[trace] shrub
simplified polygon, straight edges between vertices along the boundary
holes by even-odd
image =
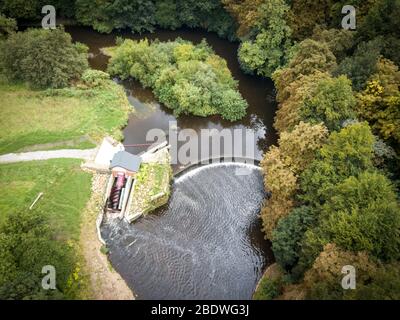
[[[253,296],[254,301],[255,300],[271,300],[275,298],[280,294],[281,286],[280,280],[272,280],[268,278],[265,277],[261,279],[259,286]]]

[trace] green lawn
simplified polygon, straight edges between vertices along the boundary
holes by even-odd
[[[126,123],[131,109],[123,88],[109,80],[103,86],[94,88],[76,87],[57,90],[34,91],[23,85],[12,85],[0,81],[0,99],[1,103],[0,114],[0,128],[2,133],[0,139],[0,154],[26,150],[37,145],[56,143],[55,148],[81,148],[93,147],[93,141],[100,141],[105,134],[121,139],[121,129]],[[43,148],[47,150],[55,147],[50,146]]]
[[[34,207],[32,211],[37,211],[49,218],[51,222],[51,226],[57,236],[61,240],[78,240],[80,228],[80,217],[90,196],[91,190],[91,175],[85,172],[80,169],[80,160],[64,159],[56,159],[58,160],[36,161],[23,163],[0,165],[0,226],[4,221],[6,216],[20,210],[25,210],[29,208],[31,204],[40,192],[43,192],[43,196]]]

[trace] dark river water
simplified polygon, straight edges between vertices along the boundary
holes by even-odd
[[[233,164],[215,164],[188,170],[174,179],[171,198],[168,204],[154,213],[130,225],[123,221],[106,221],[102,228],[102,234],[110,250],[110,259],[114,267],[140,299],[250,299],[256,284],[266,266],[272,263],[273,259],[269,243],[263,239],[259,214],[262,200],[265,196],[261,172],[256,166],[247,166],[248,173],[244,175],[235,174],[244,165]],[[106,70],[108,58],[100,53],[101,48],[115,45],[116,36],[134,39],[144,38],[166,40],[173,40],[180,37],[198,44],[204,37],[216,52],[226,60],[234,78],[239,81],[239,90],[249,105],[247,116],[242,120],[232,123],[215,116],[204,118],[192,116],[175,117],[171,111],[157,102],[151,90],[143,88],[138,81],[130,80],[121,82],[136,112],[130,116],[128,125],[124,130],[124,145],[147,143],[145,136],[150,129],[157,128],[168,133],[170,121],[177,121],[177,130],[191,128],[197,133],[202,129],[251,129],[254,133],[254,159],[260,160],[267,147],[275,143],[277,138],[272,126],[276,107],[274,88],[271,80],[244,74],[241,70],[237,58],[238,44],[220,38],[215,34],[201,30],[183,29],[172,31],[160,30],[152,34],[135,35],[127,33],[100,34],[88,28],[66,27],[74,40],[87,44],[91,53],[90,64],[95,69]],[[137,147],[127,147],[127,152],[138,153],[144,150]]]

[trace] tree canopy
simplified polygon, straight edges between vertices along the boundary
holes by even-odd
[[[247,104],[237,89],[237,83],[233,78],[227,66],[226,61],[215,54],[205,41],[196,46],[190,42],[179,39],[167,42],[156,41],[151,43],[146,39],[139,41],[125,40],[117,49],[109,64],[109,70],[111,74],[117,75],[124,79],[130,77],[137,79],[146,87],[152,87],[158,99],[169,108],[173,109],[176,115],[187,114],[193,114],[199,116],[205,116],[219,114],[225,119],[234,121],[242,118],[246,112]]]
[[[0,57],[0,68],[6,77],[11,81],[19,81],[26,82],[36,88],[59,88],[68,86],[72,80],[77,80],[88,67],[87,56],[87,47],[79,43],[73,44],[71,40],[71,36],[62,29],[49,30],[39,29],[33,29],[26,31],[12,34],[1,44]]]

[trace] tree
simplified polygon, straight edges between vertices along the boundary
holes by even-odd
[[[335,56],[338,62],[342,61],[346,56],[349,50],[353,47],[354,43],[354,32],[349,30],[339,29],[325,29],[318,25],[314,29],[311,39],[320,42],[326,42],[329,48]]]
[[[382,40],[378,38],[368,42],[364,42],[360,43],[355,52],[353,56],[345,58],[339,65],[337,69],[334,71],[334,75],[345,75],[352,81],[353,87],[356,91],[362,90],[370,76],[376,72],[376,65],[381,53]]]
[[[301,241],[305,232],[315,221],[315,214],[311,207],[302,206],[295,208],[285,217],[278,221],[276,229],[273,232],[273,237],[272,247],[275,258],[279,265],[285,269],[290,269],[298,262]]]
[[[318,84],[320,80],[330,78],[329,74],[318,71],[314,73],[306,76],[300,76],[297,80],[290,83],[284,90],[289,94],[283,99],[279,93],[277,98],[280,103],[275,117],[274,126],[278,132],[291,131],[301,120],[300,112],[306,98],[311,98],[314,87]]]
[[[273,239],[273,232],[279,220],[288,215],[294,204],[293,197],[298,187],[297,182],[298,174],[302,172],[313,159],[317,150],[321,147],[325,140],[327,135],[327,129],[322,125],[313,125],[301,122],[290,132],[283,132],[279,141],[279,148],[272,146],[266,154],[261,162],[261,166],[264,173],[264,183],[266,190],[271,193],[271,198],[266,200],[261,212],[261,216],[263,221],[263,229],[268,239]]]
[[[1,68],[8,79],[12,81],[21,81],[29,83],[32,86],[38,88],[58,88],[68,86],[72,80],[79,79],[84,70],[88,68],[87,55],[87,47],[80,44],[73,44],[70,35],[62,29],[49,30],[39,29],[33,29],[24,32],[20,32],[12,35],[6,40],[0,53],[0,60]]]
[[[356,176],[362,172],[372,167],[373,152],[375,139],[368,124],[364,123],[355,123],[348,126],[337,132],[333,132],[329,137],[325,145],[320,149],[316,158],[306,170],[301,174],[300,181],[302,193],[298,197],[306,203],[315,206],[322,204],[333,194],[332,188],[338,183],[351,176]]]
[[[290,166],[290,168],[294,173],[298,174],[305,170],[310,163],[314,160],[317,151],[322,147],[326,140],[328,135],[328,129],[321,123],[313,125],[309,123],[301,122],[295,126],[293,130],[289,132],[282,132],[279,141],[279,148],[285,163]]]
[[[0,299],[48,299],[75,298],[67,295],[67,280],[74,267],[74,257],[70,249],[53,239],[53,235],[48,226],[49,222],[42,214],[32,211],[28,212],[19,212],[9,216],[0,229]],[[57,271],[57,290],[46,290],[42,289],[41,282],[43,276],[41,272],[44,265],[54,265]]]
[[[173,30],[181,26],[181,21],[179,20],[178,13],[177,4],[175,0],[167,0],[163,1],[157,1],[156,4],[155,20],[158,25],[163,28],[169,28]]]
[[[380,59],[376,65],[377,72],[370,77],[365,90],[357,95],[357,110],[360,117],[368,121],[373,129],[379,136],[385,140],[394,143],[398,147],[400,143],[400,134],[398,129],[400,125],[400,93],[399,89],[400,83],[400,73],[397,66],[393,64],[390,60],[384,59]]]
[[[17,19],[33,19],[37,18],[40,12],[39,9],[39,0],[3,0],[0,4],[0,11],[9,17]]]
[[[330,11],[333,1],[329,0],[294,0],[290,11],[289,20],[289,24],[293,32],[293,36],[295,40],[302,40],[310,36],[315,26],[325,24],[330,22]]]
[[[336,185],[333,189],[332,195],[322,207],[321,216],[321,224],[318,231],[325,238],[330,242],[334,242],[339,246],[346,250],[355,251],[365,251],[374,256],[387,261],[397,261],[400,257],[400,207],[397,201],[396,194],[393,186],[387,178],[380,173],[367,171],[362,173],[357,177],[353,176]]]
[[[80,0],[76,0],[76,16],[79,21],[85,25],[93,26],[94,29],[100,32],[110,33],[114,29],[130,28],[132,31],[136,32],[153,31],[155,22],[154,18],[155,10],[155,6],[153,1],[127,0],[106,0],[102,1]]]
[[[285,63],[285,58],[286,52],[291,45],[290,39],[291,31],[287,25],[285,19],[286,14],[289,9],[284,0],[267,0],[262,2],[258,8],[259,21],[255,23],[256,27],[259,31],[254,40],[247,40],[242,43],[239,49],[238,54],[239,60],[242,67],[245,71],[251,72],[255,71],[258,75],[270,77],[274,71]]]
[[[354,110],[356,101],[352,91],[351,81],[345,76],[340,76],[337,78],[333,78],[321,79],[317,84],[311,95],[306,98],[301,108],[300,115],[303,120],[313,123],[324,123],[325,125],[330,131],[339,130],[344,120],[349,119],[354,119],[356,115]]]
[[[325,42],[319,42],[309,39],[308,39],[301,42],[298,46],[296,53],[285,68],[277,70],[273,75],[273,79],[278,92],[277,97],[278,101],[282,101],[288,98],[291,92],[288,88],[289,85],[303,76],[307,76],[319,72],[325,73],[333,71],[336,67],[336,59]]]
[[[353,265],[356,269],[357,283],[357,287],[361,284],[369,281],[371,277],[377,270],[377,266],[370,258],[366,252],[358,252],[346,251],[341,249],[333,243],[330,243],[325,245],[323,250],[316,259],[311,269],[307,271],[304,277],[304,286],[307,291],[307,299],[343,299],[345,290],[341,287],[341,282],[344,275],[341,272],[344,265]]]
[[[239,26],[237,32],[238,36],[241,37],[248,35],[256,26],[256,25],[260,19],[260,15],[263,14],[261,10],[259,10],[260,5],[266,1],[262,0],[242,0],[244,1],[236,0],[222,0],[222,2],[227,11],[235,18]]]

